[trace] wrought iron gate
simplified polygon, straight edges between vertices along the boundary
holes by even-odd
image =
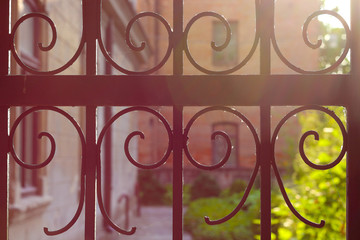
[[[98,106],[136,106],[126,111],[139,110],[152,111],[143,106],[173,106],[173,129],[167,126],[169,138],[169,151],[174,154],[173,181],[173,239],[180,240],[183,233],[182,222],[183,152],[197,167],[206,168],[190,158],[186,145],[188,128],[183,126],[183,107],[188,106],[260,106],[260,132],[252,131],[256,144],[257,161],[254,172],[243,199],[235,210],[223,219],[215,221],[206,218],[207,224],[219,224],[229,219],[236,214],[244,203],[257,174],[261,174],[261,239],[271,239],[271,168],[275,171],[281,188],[283,188],[274,160],[274,146],[278,129],[271,133],[270,120],[271,106],[306,105],[298,110],[311,109],[332,113],[319,105],[332,105],[345,106],[347,110],[347,132],[340,122],[344,137],[344,144],[340,158],[347,152],[347,239],[360,240],[360,229],[358,225],[360,217],[360,150],[358,143],[360,132],[360,112],[358,108],[360,101],[360,70],[357,66],[360,61],[360,48],[358,44],[360,37],[360,1],[352,0],[351,41],[349,28],[347,31],[349,42],[344,54],[334,66],[317,72],[306,72],[290,64],[277,48],[274,32],[274,0],[255,0],[256,10],[256,37],[253,49],[260,48],[260,75],[228,75],[242,66],[223,72],[213,72],[202,68],[194,61],[189,51],[186,40],[190,28],[197,19],[203,16],[214,16],[228,25],[227,21],[218,14],[207,12],[198,14],[183,28],[183,0],[173,0],[173,29],[171,29],[166,20],[154,13],[143,13],[136,16],[133,22],[145,15],[152,16],[163,22],[169,34],[169,48],[163,61],[151,70],[143,72],[132,72],[118,67],[126,76],[104,76],[96,74],[96,50],[99,37],[99,22],[100,0],[83,0],[83,35],[79,49],[86,49],[86,75],[80,76],[56,75],[68,67],[72,62],[54,71],[44,73],[31,70],[18,59],[13,44],[16,29],[26,17],[19,20],[9,32],[10,6],[9,1],[2,1],[0,11],[1,36],[0,56],[1,60],[0,71],[0,224],[0,239],[8,239],[9,155],[13,151],[10,143],[14,133],[10,132],[8,108],[12,106],[39,106],[30,110],[46,109],[61,112],[56,106],[86,106],[86,133],[84,138],[79,127],[77,130],[82,138],[82,144],[85,151],[84,159],[82,199],[78,211],[82,210],[83,203],[86,217],[85,230],[85,240],[95,239],[95,209],[98,165],[99,145],[102,140],[102,135],[97,139],[95,132],[96,128],[96,111]],[[288,67],[299,73],[295,75],[273,75],[270,70],[271,63],[270,54],[272,47]],[[351,75],[325,75],[341,62],[351,48]],[[34,75],[24,76],[9,76],[9,59],[10,51],[20,65]],[[183,60],[184,54],[193,65],[206,74],[199,76],[183,75]],[[169,76],[153,75],[173,53],[173,74]],[[311,223],[296,212],[283,191],[288,206],[299,219],[315,227],[322,227],[325,223]],[[228,107],[212,107],[206,110],[219,109],[230,112],[240,117],[251,127],[251,123],[238,112]],[[116,230],[124,234],[134,234],[135,229],[120,229],[109,220],[109,224]],[[27,17],[36,17],[43,18],[54,28],[51,20],[42,14],[32,14]],[[215,94],[207,92],[205,86],[221,86]],[[320,166],[307,162],[315,169],[329,168],[336,164],[337,160],[330,165]],[[164,160],[153,166],[146,166],[136,163],[141,168],[155,168],[166,160],[166,155]],[[128,45],[134,50],[141,50],[141,47],[133,46],[127,34]],[[315,13],[310,19],[315,16],[334,13],[326,11]],[[261,93],[259,99],[252,96],[253,92]],[[24,80],[27,86],[26,95],[23,91]],[[44,231],[48,234],[57,234],[61,232]],[[102,213],[106,215],[101,202],[99,197]],[[226,160],[221,162],[213,168],[220,167]],[[71,62],[79,56],[78,51]],[[279,89],[287,89],[285,94]],[[23,167],[36,168],[24,164]],[[43,167],[51,158],[39,167]],[[313,95],[309,95],[310,89]]]

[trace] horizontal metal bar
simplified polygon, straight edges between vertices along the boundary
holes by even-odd
[[[347,93],[350,87],[350,75],[273,75],[269,76],[255,75],[241,75],[189,76],[77,76],[73,75],[67,76],[10,76],[0,77],[0,105],[12,106],[25,105],[83,106],[90,105],[103,106],[107,105],[118,106],[132,106],[136,105],[153,106],[157,105],[166,106],[178,105],[189,106],[224,105],[233,106],[257,106],[264,103],[274,106],[315,104],[324,105],[348,105],[350,100]]]

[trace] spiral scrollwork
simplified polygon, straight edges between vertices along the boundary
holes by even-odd
[[[337,165],[343,158],[346,152],[348,143],[347,144],[348,139],[346,130],[344,125],[334,112],[324,107],[313,105],[315,106],[304,106],[296,109],[288,113],[279,123],[276,127],[274,133],[272,137],[271,143],[273,154],[272,153],[273,158],[272,165],[280,190],[287,205],[291,211],[296,217],[307,225],[319,228],[323,227],[325,225],[325,221],[321,219],[320,223],[315,223],[307,219],[300,214],[295,208],[291,202],[287,194],[275,161],[275,148],[276,140],[278,136],[280,130],[287,120],[298,113],[302,112],[306,110],[313,110],[320,111],[328,115],[335,120],[339,127],[341,131],[343,139],[343,145],[340,152],[338,157],[332,162],[328,164],[323,165],[319,165],[314,163],[309,160],[304,151],[304,143],[306,138],[310,136],[314,136],[315,140],[319,140],[319,134],[315,131],[308,131],[302,135],[300,141],[299,145],[299,149],[300,155],[306,164],[311,167],[318,170],[324,170],[329,169]]]
[[[131,139],[136,136],[140,136],[144,140],[145,136],[142,132],[138,131],[133,132],[128,135],[125,141],[124,150],[126,155],[129,161],[134,165],[139,168],[146,169],[153,169],[158,167],[165,163],[169,156],[172,150],[173,143],[172,132],[170,126],[164,117],[158,112],[150,108],[144,107],[130,107],[119,112],[112,117],[106,124],[102,130],[99,135],[97,146],[97,154],[98,152],[97,161],[97,174],[98,178],[97,183],[97,196],[100,210],[106,222],[115,230],[120,233],[127,235],[131,235],[135,233],[137,227],[133,227],[129,230],[124,230],[119,227],[112,221],[107,213],[103,203],[102,193],[101,174],[101,162],[100,151],[103,140],[106,133],[114,122],[122,116],[128,113],[136,111],[144,111],[149,113],[157,117],[163,124],[168,134],[169,140],[168,148],[162,159],[156,163],[152,164],[142,164],[138,162],[132,157],[130,153],[129,146]]]
[[[341,15],[336,12],[328,10],[321,10],[315,12],[308,17],[305,22],[303,26],[302,32],[303,40],[307,46],[313,49],[318,49],[322,44],[322,40],[318,39],[316,43],[309,42],[308,33],[308,28],[310,23],[316,18],[321,15],[329,15],[335,17],[339,21],[340,21],[345,31],[346,36],[346,40],[345,45],[343,51],[336,61],[330,66],[326,68],[319,70],[311,71],[302,69],[296,66],[289,61],[282,53],[277,43],[275,33],[273,30],[272,33],[271,40],[275,51],[284,64],[288,66],[291,69],[299,73],[306,74],[321,74],[328,73],[336,69],[343,62],[347,55],[350,49],[350,36],[351,32],[349,27],[346,21]]]
[[[106,124],[102,130],[99,135],[98,143],[98,147],[99,151],[104,137],[106,133],[114,122],[122,116],[128,113],[138,111],[148,112],[156,117],[161,121],[165,128],[167,132],[169,140],[168,147],[162,159],[157,162],[153,164],[142,164],[137,161],[132,157],[130,153],[129,146],[131,139],[136,136],[140,136],[141,140],[145,138],[145,135],[139,131],[135,131],[129,134],[125,140],[124,149],[126,155],[129,161],[134,165],[139,168],[146,169],[153,169],[158,167],[165,163],[169,156],[173,148],[173,144],[172,131],[169,124],[165,118],[158,112],[150,108],[146,107],[131,107],[123,110],[119,112],[110,119]]]
[[[134,24],[140,19],[144,17],[152,17],[156,19],[162,23],[166,30],[168,34],[169,38],[169,44],[165,54],[162,60],[155,66],[150,69],[143,71],[132,71],[124,68],[117,64],[107,51],[103,42],[101,33],[101,29],[99,29],[99,35],[100,35],[98,40],[100,49],[107,61],[115,68],[121,72],[127,74],[150,74],[158,70],[165,64],[169,57],[171,53],[173,45],[172,31],[171,27],[167,21],[160,15],[156,13],[152,12],[143,12],[134,16],[129,22],[126,28],[125,35],[125,40],[130,49],[134,51],[140,51],[144,50],[146,46],[145,41],[141,42],[140,46],[135,46],[131,40],[131,36],[130,32]]]
[[[257,159],[256,160],[256,164],[253,171],[249,182],[239,203],[231,213],[230,213],[226,216],[220,219],[216,220],[209,220],[211,219],[207,216],[204,217],[205,221],[208,225],[215,225],[223,223],[229,220],[235,216],[241,209],[245,203],[251,190],[258,172],[260,166],[258,157],[259,155],[259,150],[258,145],[259,147],[260,142],[257,142],[256,145],[257,145],[256,150],[257,154],[256,152]]]
[[[231,34],[232,36],[230,25],[226,18],[218,13],[212,12],[203,12],[194,16],[188,23],[184,31],[184,40],[185,38],[184,46],[184,50],[186,55],[188,59],[194,67],[204,73],[209,74],[229,74],[234,72],[240,69],[250,60],[254,53],[258,45],[259,40],[259,36],[258,32],[255,32],[255,37],[254,42],[250,51],[246,57],[238,64],[230,69],[226,70],[218,71],[210,70],[203,67],[197,63],[191,54],[188,44],[188,38],[189,32],[194,23],[201,18],[206,17],[213,17],[217,19],[224,25],[226,32],[226,37],[224,43],[220,44],[213,41],[211,41],[211,48],[215,51],[221,51],[227,47],[231,39]],[[256,6],[258,6],[259,2],[258,0],[255,1]]]
[[[231,153],[231,142],[229,136],[225,132],[219,131],[214,132],[211,136],[212,140],[214,140],[216,136],[223,137],[226,141],[227,147],[227,151],[223,159],[216,164],[208,166],[202,164],[196,161],[192,156],[188,148],[188,144],[187,140],[189,139],[188,135],[191,128],[195,121],[201,116],[206,113],[213,111],[224,111],[233,114],[246,124],[251,132],[254,138],[256,149],[256,163],[248,185],[241,200],[235,209],[229,214],[223,218],[218,220],[210,220],[209,216],[205,218],[206,223],[210,225],[214,225],[222,223],[227,221],[233,217],[242,207],[246,201],[254,182],[259,169],[259,162],[258,158],[260,149],[260,141],[254,127],[248,119],[242,114],[236,110],[232,108],[220,106],[215,106],[206,108],[200,111],[193,116],[188,123],[184,131],[184,146],[183,146],[185,154],[190,162],[195,166],[201,169],[206,170],[213,170],[222,167],[228,160]]]
[[[42,71],[29,66],[21,60],[21,58],[18,53],[16,49],[15,38],[16,33],[20,25],[25,21],[31,18],[39,18],[45,20],[50,26],[52,35],[50,43],[46,46],[43,45],[43,43],[38,43],[38,48],[42,51],[49,51],[53,49],[56,43],[57,39],[57,32],[55,24],[49,17],[41,13],[30,13],[23,16],[17,20],[12,29],[10,36],[10,49],[15,60],[24,70],[30,73],[35,74],[43,75],[47,74],[56,74],[62,72],[75,62],[75,60],[79,57],[84,46],[85,41],[83,37],[81,38],[79,46],[73,57],[64,65],[56,69],[48,71]]]
[[[23,119],[35,112],[47,110],[55,112],[63,116],[70,121],[75,128],[79,136],[83,152],[85,152],[85,148],[86,144],[85,142],[85,138],[80,127],[74,118],[64,111],[56,107],[52,107],[33,107],[27,110],[20,115],[14,122],[9,134],[9,151],[12,156],[17,163],[22,167],[29,169],[39,169],[44,167],[48,165],[53,159],[55,155],[56,146],[54,138],[51,134],[47,132],[43,132],[39,133],[38,138],[46,137],[50,142],[50,153],[46,160],[41,163],[37,164],[29,164],[20,159],[16,153],[14,146],[14,138],[16,130]],[[53,236],[60,234],[66,231],[72,227],[79,217],[83,207],[84,203],[85,184],[84,159],[82,159],[81,175],[80,192],[80,198],[79,202],[78,207],[73,218],[64,227],[60,229],[55,231],[50,231],[46,226],[44,229],[45,234]]]

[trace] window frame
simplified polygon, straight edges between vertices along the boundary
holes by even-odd
[[[238,63],[239,55],[239,48],[238,44],[239,38],[239,25],[238,21],[234,20],[228,20],[229,23],[231,31],[231,38],[229,43],[224,49],[219,51],[213,50],[212,53],[212,64],[217,67],[226,67],[233,66]],[[224,40],[220,41],[216,38],[220,34],[222,37],[219,39],[225,39],[226,34],[226,30],[223,23],[219,21],[213,21],[212,24],[212,38],[216,45],[220,45],[223,44]],[[235,53],[234,59],[230,59],[228,55],[232,53]],[[217,29],[221,28],[222,27],[224,28],[218,33]]]
[[[240,156],[239,142],[240,128],[238,124],[239,123],[228,121],[221,121],[212,124],[212,132],[218,131],[222,131],[226,133],[229,137],[231,141],[232,146],[231,151],[231,153],[227,162],[224,166],[224,168],[231,169],[235,169],[239,167],[240,165],[240,160],[239,156]],[[222,159],[215,159],[216,153],[215,154],[216,148],[216,137],[212,142],[212,163],[217,163]],[[234,128],[234,132],[230,133],[229,134],[228,127]],[[232,155],[234,159],[233,161],[232,159]],[[226,129],[227,130],[222,130],[222,129]]]
[[[39,144],[37,136],[39,128],[39,120],[42,118],[40,113],[35,112],[26,118],[20,123],[21,129],[20,137],[21,145],[21,157],[29,163],[36,164],[40,154]],[[27,169],[19,166],[19,174],[18,176],[20,184],[20,197],[25,198],[31,196],[40,196],[43,192],[40,179],[40,171]],[[40,55],[37,49],[37,43],[41,42],[42,37],[42,31],[41,20],[35,18],[31,19],[33,36],[32,34],[32,48],[25,52],[24,49],[20,48],[20,54],[25,64],[34,69],[41,69],[42,63]],[[30,12],[37,12],[44,13],[46,12],[42,3],[38,0],[23,0],[24,8],[25,10],[25,4]],[[17,112],[20,114],[28,109],[24,106],[23,106],[18,108]],[[31,75],[22,68],[19,68],[19,72],[24,75]],[[22,13],[29,14],[26,10]],[[28,151],[29,145],[31,150],[32,151]]]

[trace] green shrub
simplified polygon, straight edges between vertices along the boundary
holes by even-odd
[[[246,205],[243,210],[236,214],[233,218],[226,222],[218,225],[209,225],[205,223],[204,216],[209,216],[211,220],[216,220],[224,217],[232,211],[236,207],[240,200],[242,194],[235,194],[224,199],[218,198],[204,198],[196,200],[190,203],[184,217],[184,229],[191,234],[194,240],[243,240],[254,239],[259,233],[259,226],[253,223],[259,218],[260,202],[260,197],[259,190],[252,191],[247,200]]]
[[[198,198],[216,197],[220,195],[221,190],[218,184],[213,178],[206,174],[202,173],[198,175],[198,176],[194,181],[190,189],[190,199],[193,200],[200,199]]]
[[[241,179],[237,179],[233,181],[233,182],[229,187],[222,191],[221,196],[223,197],[227,197],[237,193],[243,193],[245,190],[248,184],[247,182]]]
[[[164,196],[164,201],[163,201],[165,205],[167,205],[171,206],[173,202],[173,188],[172,184],[166,184],[165,186],[166,192]],[[190,185],[186,184],[184,184],[183,187],[183,205],[186,206],[189,204],[190,200]]]
[[[152,172],[150,171],[144,170],[146,171],[139,171],[138,176],[139,192],[139,198],[140,204],[145,205],[162,205],[164,202],[164,196],[166,192],[165,187],[159,183],[159,181],[154,177]]]
[[[241,179],[236,179],[231,185],[229,189],[231,195],[236,193],[240,193],[244,191],[245,191],[246,188],[248,184],[247,182]]]
[[[286,240],[291,238],[301,240],[314,239],[318,240],[337,239],[346,239],[346,162],[344,159],[336,166],[327,170],[315,170],[306,165],[299,155],[293,162],[294,170],[292,177],[293,182],[285,183],[289,188],[287,190],[289,197],[299,213],[311,221],[319,223],[322,218],[326,221],[325,226],[321,228],[315,228],[305,224],[295,217],[285,205],[280,205],[272,210],[274,214],[286,219],[279,224],[279,229],[278,240]],[[338,124],[330,118],[318,111],[297,114],[303,131],[316,130],[320,136],[318,142],[309,137],[305,143],[305,148],[306,154],[309,160],[317,164],[327,164],[333,161],[338,157],[343,141],[341,133]],[[330,107],[341,120],[345,126],[345,118],[344,109],[340,107]]]

